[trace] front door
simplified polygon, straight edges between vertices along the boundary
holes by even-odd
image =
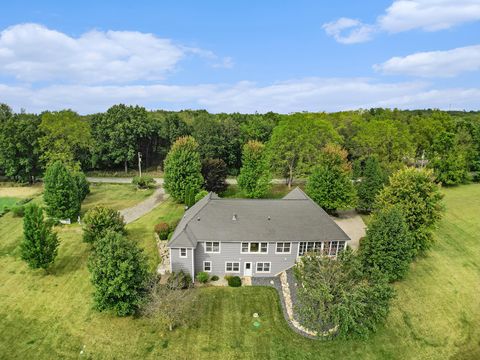
[[[244,265],[244,276],[252,276],[252,262],[245,262]]]

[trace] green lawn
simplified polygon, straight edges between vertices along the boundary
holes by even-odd
[[[5,208],[7,207],[10,208],[14,205],[20,200],[19,198],[11,197],[0,197],[0,212]]]
[[[91,192],[82,204],[82,212],[86,212],[91,208],[98,205],[105,205],[118,210],[130,207],[145,199],[153,193],[154,189],[142,190],[138,190],[132,185],[122,184],[94,183],[90,183],[90,188]]]
[[[64,227],[60,230],[61,245],[58,258],[49,275],[42,272],[29,270],[19,258],[18,246],[21,235],[21,220],[8,214],[0,219],[0,359],[45,359],[68,358],[117,359],[231,359],[235,358],[264,359],[480,359],[480,353],[480,250],[480,185],[470,185],[445,190],[447,212],[436,233],[436,242],[428,256],[416,262],[406,280],[396,285],[397,294],[386,326],[368,340],[318,342],[300,337],[289,329],[280,311],[277,293],[271,288],[202,288],[198,311],[200,318],[197,325],[189,329],[181,328],[169,333],[156,328],[146,319],[118,318],[91,310],[91,287],[86,266],[89,247],[81,242],[81,229],[76,225]],[[129,225],[130,237],[138,240],[152,258],[156,256],[152,232],[153,225],[160,219],[168,220],[181,214],[181,206],[168,202],[143,218]],[[254,311],[260,314],[261,327],[257,329],[252,326]]]

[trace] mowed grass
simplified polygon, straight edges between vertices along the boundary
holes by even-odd
[[[157,327],[146,318],[117,318],[107,313],[97,313],[91,309],[91,287],[86,266],[89,248],[81,242],[81,229],[76,225],[64,227],[60,230],[61,245],[58,258],[49,274],[31,270],[19,259],[18,246],[21,236],[21,220],[8,214],[0,219],[0,359],[45,359],[68,358],[117,359],[310,359],[480,359],[480,303],[478,299],[480,292],[480,185],[469,185],[445,190],[447,211],[435,235],[436,242],[427,257],[417,260],[406,280],[395,285],[397,293],[387,324],[368,340],[333,341],[323,342],[306,339],[292,332],[283,319],[276,292],[270,288],[202,288],[197,311],[199,318],[194,326],[169,332]],[[141,219],[129,225],[130,237],[139,241],[142,246],[153,241],[153,224],[159,220],[181,215],[182,210],[179,205],[168,202]],[[260,313],[260,328],[253,327],[253,312]],[[147,244],[146,251],[149,256],[155,256],[156,248]]]
[[[123,184],[95,183],[91,183],[90,186],[91,193],[87,197],[82,204],[82,213],[83,213],[96,206],[103,205],[119,210],[130,207],[149,197],[153,193],[154,189],[142,190],[137,190],[134,185]]]
[[[19,198],[9,197],[0,197],[0,211],[1,211],[5,208],[10,208],[14,205],[20,200]]]

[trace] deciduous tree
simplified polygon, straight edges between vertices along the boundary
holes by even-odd
[[[251,140],[243,146],[242,165],[240,173],[237,179],[239,187],[245,194],[248,198],[258,198],[264,196],[268,190],[270,181],[270,176],[269,167],[264,145],[260,142]]]
[[[88,211],[83,218],[84,227],[83,228],[83,240],[88,243],[96,243],[97,240],[103,238],[109,230],[125,236],[126,233],[124,219],[122,215],[116,210],[103,206],[96,206]]]
[[[227,188],[226,177],[227,179],[227,166],[225,162],[221,159],[206,159],[202,161],[202,175],[204,179],[204,187],[207,191],[211,191],[216,193],[220,193],[224,192]]]
[[[369,212],[373,209],[375,198],[387,181],[388,179],[386,172],[382,167],[376,156],[371,156],[365,162],[365,166],[360,180],[357,184],[358,202],[358,209],[360,210]]]

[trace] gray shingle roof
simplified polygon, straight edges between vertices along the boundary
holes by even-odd
[[[343,230],[333,221],[325,211],[314,202],[300,189],[296,188],[282,199],[230,199],[220,198],[211,192],[188,210],[178,225],[168,245],[170,247],[196,247],[197,241],[217,241],[230,242],[253,241],[315,241],[338,240],[350,240]]]

